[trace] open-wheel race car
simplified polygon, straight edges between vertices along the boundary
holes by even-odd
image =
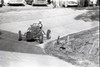
[[[44,41],[44,36],[46,36],[46,39],[50,39],[52,37],[50,36],[51,30],[49,28],[46,33],[45,33],[41,27],[40,27],[38,23],[32,23],[34,24],[30,25],[29,29],[28,27],[26,34],[25,32],[23,36],[20,29],[18,33],[19,33],[19,40],[18,38],[19,41],[23,40],[30,41],[38,41],[39,43],[43,43],[44,42],[43,39]]]

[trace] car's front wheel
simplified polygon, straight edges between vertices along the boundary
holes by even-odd
[[[39,37],[39,42],[40,44],[43,43],[43,35],[42,33]]]
[[[31,32],[28,31],[26,34],[26,41],[28,41],[32,40],[32,37]]]

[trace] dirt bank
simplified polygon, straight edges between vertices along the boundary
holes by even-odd
[[[52,55],[64,60],[80,67],[95,67],[99,66],[99,27],[97,27],[87,30],[76,33],[70,34],[61,38],[59,38],[57,42],[57,40],[52,41],[47,44],[46,43],[45,49],[46,53],[50,55]]]

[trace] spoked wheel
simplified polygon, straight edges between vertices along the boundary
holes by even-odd
[[[22,35],[20,29],[18,33],[19,33],[19,39],[17,40],[21,41],[22,39]]]
[[[46,34],[48,40],[49,39],[52,37],[50,36],[51,30],[49,28],[47,31],[47,36]]]
[[[43,43],[43,35],[42,33],[39,37],[39,42],[40,44]]]

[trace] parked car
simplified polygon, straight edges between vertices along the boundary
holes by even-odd
[[[3,0],[0,0],[0,7],[2,7],[4,2]]]
[[[46,5],[46,7],[48,3],[47,0],[33,0],[32,5]]]
[[[60,6],[66,7],[69,6],[78,6],[78,1],[76,0],[60,0]]]
[[[25,0],[9,0],[8,3],[8,5],[25,5]]]
[[[33,0],[25,0],[28,5],[32,5]]]

